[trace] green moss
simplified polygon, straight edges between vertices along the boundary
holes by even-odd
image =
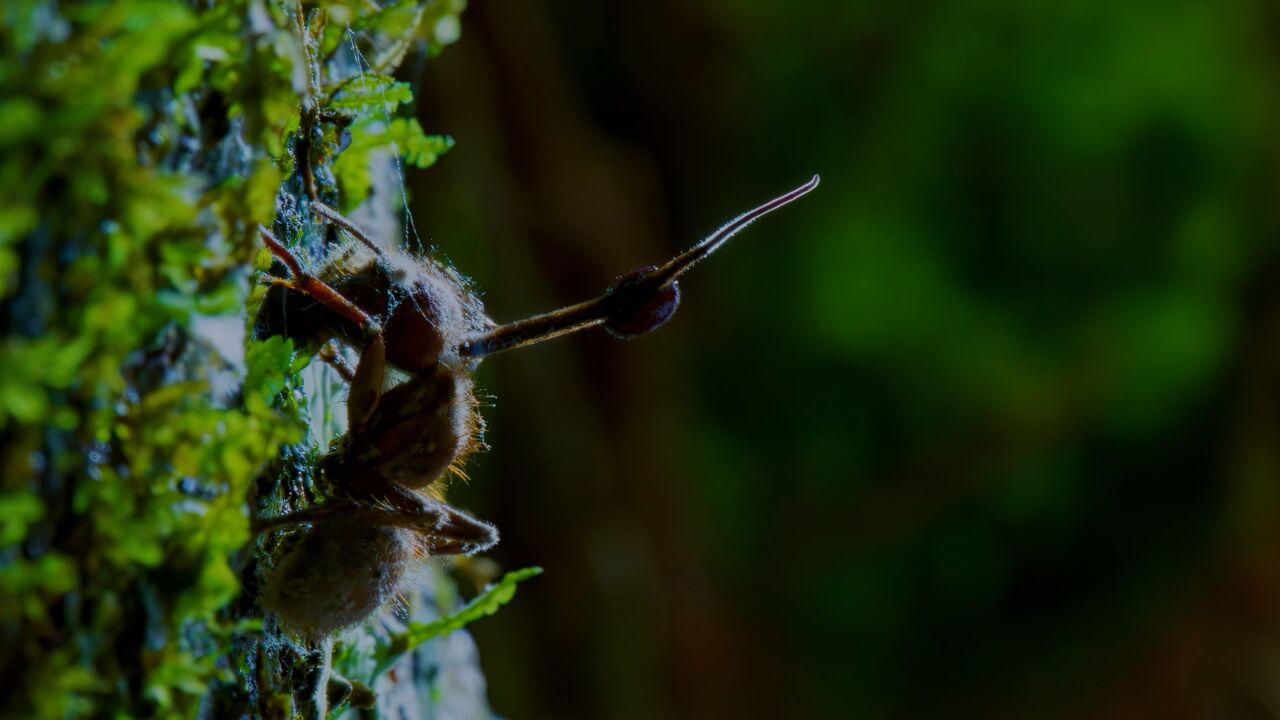
[[[327,648],[305,648],[261,624],[253,604],[254,567],[271,556],[250,542],[249,513],[290,506],[307,492],[318,449],[306,440],[307,399],[298,376],[309,358],[285,339],[251,340],[246,326],[262,291],[251,280],[264,266],[254,227],[271,221],[279,203],[298,193],[290,156],[308,73],[293,6],[247,0],[75,2],[6,2],[0,40],[0,385],[0,716],[193,716],[202,706],[215,714],[278,716],[317,711],[309,678],[327,663]],[[410,163],[424,168],[452,142],[426,136],[415,120],[390,115],[413,94],[387,77],[411,47],[424,43],[435,53],[456,27],[457,2],[397,3],[380,12],[373,2],[324,2],[306,8],[319,55],[319,105],[354,115],[349,142],[333,124],[316,130],[322,157],[315,170],[327,197],[344,190],[343,206],[358,204],[369,191],[369,154],[398,144]],[[218,316],[244,322],[244,358],[196,329]],[[352,56],[356,49],[373,59],[365,74]],[[294,240],[312,247],[318,241],[308,230]]]

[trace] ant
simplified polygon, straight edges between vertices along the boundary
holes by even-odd
[[[337,440],[320,465],[333,493],[319,505],[254,523],[255,531],[306,524],[311,526],[300,546],[288,553],[268,579],[262,605],[304,635],[322,637],[366,619],[396,593],[416,557],[480,553],[498,542],[497,529],[426,494],[446,471],[461,474],[460,463],[479,447],[478,435],[482,425],[472,393],[472,375],[482,358],[600,325],[619,339],[633,339],[657,329],[672,317],[681,299],[678,278],[755,220],[813,190],[820,180],[816,175],[806,183],[735,218],[701,242],[660,266],[647,266],[625,274],[594,299],[504,325],[495,324],[455,272],[440,263],[379,247],[365,232],[328,205],[312,199],[310,209],[357,240],[337,262],[338,276],[329,281],[308,273],[301,260],[264,226],[257,228],[266,246],[288,271],[289,278],[272,277],[276,297],[268,296],[259,319],[260,331],[280,322],[277,313],[292,313],[289,335],[323,341],[321,354],[348,383],[348,433]],[[360,349],[358,364],[353,371],[331,350],[331,339]],[[408,380],[383,391],[388,365],[407,373]],[[345,575],[349,582],[332,583],[333,574]]]
[[[473,374],[483,357],[600,325],[616,338],[629,339],[651,332],[671,319],[680,301],[678,278],[752,222],[816,188],[818,177],[731,220],[703,241],[660,266],[647,266],[621,276],[597,298],[502,326],[488,318],[480,301],[451,267],[376,244],[366,232],[321,199],[313,161],[324,136],[318,126],[325,121],[339,127],[350,120],[323,107],[313,53],[314,37],[299,3],[294,14],[308,66],[298,129],[294,142],[295,172],[304,192],[299,204],[354,239],[318,277],[266,226],[257,227],[264,243],[289,275],[274,278],[257,319],[255,336],[283,334],[309,346],[320,346],[319,354],[348,383],[348,432],[334,442],[318,466],[329,489],[323,502],[291,513],[253,520],[254,533],[306,525],[309,529],[269,573],[259,595],[261,606],[304,637],[320,639],[367,619],[400,591],[419,557],[480,553],[498,543],[497,528],[443,503],[438,480],[448,472],[462,476],[461,463],[483,445],[479,439],[483,425],[473,393]],[[353,370],[334,348],[334,341],[360,351]],[[406,380],[385,390],[389,366],[407,374]]]

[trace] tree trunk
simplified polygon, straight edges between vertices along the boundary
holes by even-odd
[[[6,5],[0,37],[0,428],[0,717],[79,716],[320,717],[343,710],[418,717],[489,717],[475,646],[463,630],[413,645],[404,631],[456,610],[459,590],[438,568],[403,600],[404,607],[331,639],[305,641],[262,614],[255,595],[263,576],[289,547],[289,533],[253,536],[249,518],[300,506],[318,496],[316,461],[341,431],[342,390],[332,371],[311,360],[315,348],[249,334],[270,266],[255,229],[260,224],[290,227],[289,241],[316,268],[327,260],[324,228],[300,212],[308,180],[295,173],[306,152],[320,198],[354,214],[382,239],[403,237],[403,165],[428,166],[452,141],[427,135],[401,106],[412,101],[412,89],[390,77],[408,52],[436,52],[455,37],[461,2],[294,5],[253,0],[76,2],[21,0]],[[299,109],[323,101],[319,125]]]

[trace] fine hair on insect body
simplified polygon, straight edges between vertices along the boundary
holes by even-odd
[[[259,226],[259,233],[284,272],[274,276],[257,319],[256,335],[284,334],[315,350],[348,383],[347,433],[334,441],[319,467],[325,498],[304,509],[254,521],[255,531],[308,527],[268,574],[259,598],[263,608],[276,614],[284,625],[307,637],[322,637],[365,620],[395,596],[424,557],[479,553],[498,542],[494,526],[447,505],[439,493],[440,479],[451,472],[461,474],[460,464],[480,446],[481,422],[471,377],[484,357],[598,326],[620,339],[633,339],[656,329],[671,319],[680,302],[679,278],[755,220],[807,194],[819,184],[816,175],[806,183],[734,218],[701,242],[660,265],[643,267],[620,276],[595,298],[507,324],[494,323],[458,273],[440,262],[381,246],[354,223],[310,193],[299,202],[320,221],[351,238],[317,275],[270,228]],[[354,368],[346,364],[335,344],[360,353]],[[402,372],[406,379],[388,386],[389,367]]]

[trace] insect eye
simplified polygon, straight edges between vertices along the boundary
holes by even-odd
[[[618,299],[617,309],[604,323],[605,329],[614,337],[620,339],[632,339],[653,331],[668,321],[674,314],[679,305],[680,295],[678,283],[674,281],[652,289],[652,273],[657,270],[657,266],[648,266],[633,271],[619,278],[608,288],[607,295]]]

